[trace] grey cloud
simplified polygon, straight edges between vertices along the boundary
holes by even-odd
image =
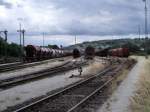
[[[5,0],[0,0],[0,5],[5,7],[9,9],[13,8],[12,7],[12,4],[9,3],[4,1]]]
[[[42,22],[38,23],[34,26],[30,26],[30,21],[34,21],[32,19],[32,14],[29,18],[24,17],[27,19],[24,24],[26,24],[31,34],[34,34],[39,33],[39,34],[45,30],[45,28],[49,29],[48,33],[52,35],[57,34],[66,34],[75,35],[73,34],[82,35],[112,35],[129,34],[133,34],[137,33],[137,27],[140,23],[142,29],[144,30],[144,3],[140,0],[88,0],[37,0],[30,0],[33,8],[35,10],[39,10],[40,7],[43,11],[50,10],[49,7],[51,5],[55,6],[53,10],[62,10],[62,12],[60,12],[56,15],[62,15],[62,17],[58,19],[58,24],[49,25],[51,24],[49,24],[43,25]],[[0,5],[6,3],[2,0],[0,0]],[[44,15],[47,17],[51,17],[51,15]],[[23,7],[22,4],[19,4],[19,7]],[[9,5],[7,7],[12,5],[8,3],[5,4]],[[32,29],[37,29],[37,30],[33,32]],[[52,23],[51,19],[48,21]],[[107,21],[106,22],[107,19],[111,19]],[[150,3],[147,5],[150,6]],[[149,25],[150,27],[150,23],[149,21]],[[62,30],[59,29],[64,29]]]
[[[53,2],[55,6],[57,9],[64,9],[67,14],[69,15],[70,14],[75,16],[70,18],[74,18],[75,21],[68,23],[67,26],[64,26],[67,30],[69,34],[87,34],[96,35],[119,34],[129,34],[131,33],[136,34],[137,32],[137,26],[140,25],[143,29],[144,17],[144,3],[140,0],[94,0],[95,1],[89,0],[51,0],[52,4]],[[85,24],[84,21],[80,20],[85,18],[89,16],[100,16],[99,21],[95,21],[90,24]],[[111,17],[109,18],[113,17],[111,23],[107,23],[109,24],[98,22],[105,16],[101,13],[105,12],[105,11],[110,13],[110,15],[108,15],[108,18]],[[147,5],[150,6],[150,4]],[[79,22],[74,22],[77,21]]]

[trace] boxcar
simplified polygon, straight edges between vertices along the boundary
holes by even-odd
[[[112,49],[109,51],[111,56],[120,57],[128,57],[130,53],[129,54],[129,49],[127,48],[115,48],[117,49]]]

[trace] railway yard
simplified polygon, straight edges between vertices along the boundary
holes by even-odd
[[[82,56],[78,58],[74,58],[70,56],[67,57],[64,57],[53,59],[46,60],[38,62],[28,63],[23,64],[23,63],[18,62],[10,64],[1,64],[0,67],[0,111],[5,112],[13,112],[11,111],[18,112],[92,112],[97,110],[109,97],[113,92],[115,87],[113,87],[124,79],[119,78],[125,70],[130,70],[136,62],[132,59],[126,58],[114,58],[112,57],[108,58],[104,58],[96,56],[92,59],[86,59]],[[80,68],[82,69],[80,73]]]
[[[149,8],[150,4],[149,0],[117,0],[90,0],[11,0],[0,0],[0,82],[0,112],[150,112],[150,44],[149,31],[150,21]]]

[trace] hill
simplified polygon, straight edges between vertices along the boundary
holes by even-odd
[[[146,47],[147,54],[148,52],[150,55],[150,39],[138,38],[133,39],[128,38],[124,39],[120,39],[106,40],[93,41],[89,42],[87,42],[89,41],[81,43],[80,44],[72,45],[66,48],[70,49],[77,48],[81,49],[85,49],[86,47],[90,45],[91,46],[95,47],[97,49],[112,48],[125,47],[129,48],[132,53],[141,54],[143,54],[144,53],[145,45]]]

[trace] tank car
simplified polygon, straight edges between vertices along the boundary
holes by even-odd
[[[46,57],[46,49],[42,47],[41,48],[41,59],[45,59]]]
[[[26,55],[25,59],[28,61],[35,61],[40,59],[41,57],[41,48],[37,46],[29,45],[27,45],[25,49],[26,51]]]
[[[72,56],[73,54],[73,58],[77,58],[81,56],[79,49],[75,48],[74,50],[73,48]]]
[[[73,51],[71,50],[63,50],[63,56],[72,56],[73,55]]]
[[[95,52],[95,55],[102,57],[107,57],[109,54],[109,48],[104,48],[106,49],[100,49]]]
[[[52,49],[48,48],[48,58],[52,58]]]
[[[123,48],[123,53],[124,55],[122,56],[127,57],[130,55],[130,52],[128,48]]]
[[[85,55],[85,59],[93,59],[93,58],[95,55],[95,48],[91,46],[87,46],[89,47],[86,47],[84,54]]]
[[[26,54],[24,58],[25,61],[29,62],[41,60],[52,58],[61,57],[68,56],[72,55],[72,52],[69,50],[54,49],[41,47],[32,45],[27,45],[25,48],[25,54]]]

